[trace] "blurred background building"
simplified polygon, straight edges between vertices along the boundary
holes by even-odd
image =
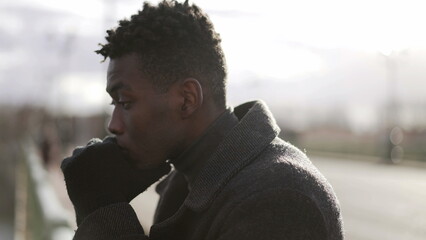
[[[215,1],[199,0],[194,2],[207,12],[221,35],[228,64],[228,103],[233,106],[248,100],[263,99],[270,107],[282,130],[282,137],[305,151],[333,185],[341,201],[347,239],[426,239],[426,96],[426,33],[423,29],[426,20],[422,0],[348,0],[313,0]],[[46,218],[37,199],[37,182],[45,185],[38,172],[32,173],[36,165],[66,213],[72,216],[72,207],[68,201],[58,167],[61,160],[77,145],[82,145],[93,137],[104,137],[107,133],[105,129],[111,109],[105,87],[107,62],[101,64],[102,58],[94,53],[104,38],[105,30],[116,26],[117,20],[128,17],[142,7],[142,2],[133,0],[76,0],[72,1],[56,0],[0,0],[0,165],[0,185],[4,192],[0,196],[0,235],[2,240],[17,239],[47,239],[49,229],[67,226],[70,217],[60,218],[54,224],[38,225],[33,223]],[[141,198],[135,201],[141,204],[141,212],[155,202],[149,192],[145,200]]]

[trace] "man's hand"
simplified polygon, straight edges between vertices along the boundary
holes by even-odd
[[[165,163],[156,168],[140,170],[131,164],[126,154],[119,148],[114,137],[108,137],[102,141],[99,139],[92,139],[86,146],[75,149],[71,157],[65,158],[61,165],[65,180],[68,194],[74,206],[76,212],[78,225],[91,213],[100,208],[112,204],[122,202],[129,202],[135,197],[146,189],[160,178],[169,172],[170,168],[169,164]]]

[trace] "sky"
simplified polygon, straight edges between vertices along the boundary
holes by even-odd
[[[425,59],[426,39],[424,5],[423,1],[405,0],[302,0],[294,1],[280,0],[246,1],[238,0],[193,1],[207,12],[221,35],[229,72],[228,80],[230,104],[236,104],[250,99],[263,98],[274,108],[301,108],[299,119],[304,117],[304,112],[311,112],[314,107],[352,109],[346,113],[356,125],[373,126],[378,123],[377,110],[388,100],[389,70],[386,64],[391,61],[397,65],[395,84],[399,101],[411,104],[426,104],[426,84],[423,80],[426,73],[422,67]],[[0,104],[11,105],[36,104],[45,106],[56,112],[84,115],[106,110],[109,98],[104,91],[106,63],[99,63],[102,59],[93,52],[103,40],[105,30],[115,26],[118,20],[129,16],[141,8],[143,2],[130,0],[76,0],[72,1],[58,0],[0,0]]]

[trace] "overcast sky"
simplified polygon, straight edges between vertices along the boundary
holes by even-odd
[[[372,115],[375,109],[367,106],[372,103],[379,104],[386,100],[386,90],[388,83],[386,63],[389,59],[397,63],[398,95],[401,101],[425,102],[426,86],[424,79],[426,75],[423,65],[425,58],[426,41],[424,1],[402,0],[321,0],[300,0],[296,1],[274,0],[251,1],[247,0],[200,0],[195,2],[209,14],[217,30],[221,34],[229,71],[229,98],[231,104],[255,98],[264,98],[270,105],[283,106],[304,106],[329,105],[337,102],[345,106],[349,105],[364,115]],[[102,110],[108,101],[108,97],[104,92],[106,63],[100,64],[101,57],[92,53],[103,40],[105,29],[116,26],[116,21],[135,13],[142,5],[142,1],[124,0],[92,0],[88,1],[78,0],[69,1],[63,0],[0,0],[0,104],[34,103],[73,114],[85,114]]]

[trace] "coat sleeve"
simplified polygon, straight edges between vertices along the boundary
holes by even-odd
[[[145,232],[140,224],[136,214],[131,206],[127,203],[124,202],[107,206],[96,211],[91,214],[82,222],[77,230],[73,239],[76,240],[144,240],[150,239],[143,233]]]
[[[272,240],[276,239],[285,240],[304,240],[313,239],[318,240],[327,239],[327,234],[326,225],[319,209],[312,199],[294,190],[282,190],[272,189],[255,194],[237,204],[227,217],[221,228],[216,239],[222,240],[241,239],[247,240],[256,239],[265,239]]]

